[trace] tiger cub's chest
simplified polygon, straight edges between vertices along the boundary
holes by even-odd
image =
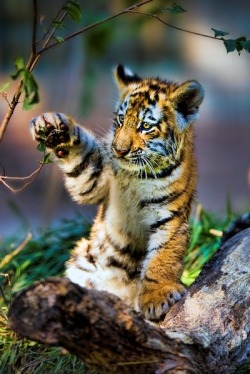
[[[127,236],[127,240],[136,243],[136,246],[145,247],[147,243],[151,229],[151,225],[155,223],[157,220],[170,216],[166,206],[161,204],[150,204],[150,202],[155,200],[165,192],[168,187],[158,180],[139,180],[136,178],[125,178],[123,174],[114,177],[110,190],[109,203],[106,216],[106,223],[114,229],[114,233],[118,236],[121,232]]]

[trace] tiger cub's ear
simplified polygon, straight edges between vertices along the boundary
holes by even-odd
[[[196,81],[187,81],[176,88],[173,94],[172,99],[176,114],[176,121],[178,128],[182,131],[195,121],[198,117],[198,111],[199,107],[203,100],[204,96],[204,91],[201,85]]]
[[[114,70],[114,75],[116,83],[117,83],[118,89],[122,91],[123,90],[130,84],[136,83],[142,80],[141,79],[137,74],[134,74],[131,70],[124,66],[119,64]]]

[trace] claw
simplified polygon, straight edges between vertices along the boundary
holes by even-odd
[[[63,131],[68,131],[68,126],[66,124],[62,123],[60,125],[60,129]]]
[[[53,125],[47,122],[46,125],[45,125],[47,130],[51,130],[55,127]]]
[[[180,284],[176,283],[174,284],[166,285],[162,287],[157,288],[153,291],[141,293],[140,298],[140,309],[144,314],[145,318],[152,320],[160,320],[165,317],[172,305],[179,301],[186,292],[185,288]]]

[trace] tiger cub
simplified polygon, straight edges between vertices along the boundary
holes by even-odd
[[[85,287],[108,291],[117,295],[137,310],[141,311],[146,319],[157,320],[163,318],[173,304],[186,292],[180,280],[183,269],[183,260],[189,239],[188,221],[196,184],[196,165],[193,148],[193,135],[192,124],[197,119],[199,107],[204,97],[203,89],[199,83],[192,80],[179,85],[159,78],[141,78],[119,64],[114,73],[120,95],[115,111],[112,129],[105,139],[99,140],[89,131],[75,123],[71,117],[60,113],[45,113],[33,119],[31,123],[33,136],[38,142],[43,142],[64,174],[65,185],[74,200],[81,204],[99,204],[99,210],[91,231],[89,240],[83,239],[79,241],[66,265],[66,276],[73,282]]]

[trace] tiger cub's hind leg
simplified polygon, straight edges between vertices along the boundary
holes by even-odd
[[[82,287],[91,288],[96,288],[96,284],[95,279],[98,275],[97,274],[97,268],[95,262],[94,256],[90,253],[91,247],[91,242],[83,237],[77,244],[77,245],[71,254],[71,258],[67,261],[66,266],[66,270],[65,274],[72,282],[77,284]]]

